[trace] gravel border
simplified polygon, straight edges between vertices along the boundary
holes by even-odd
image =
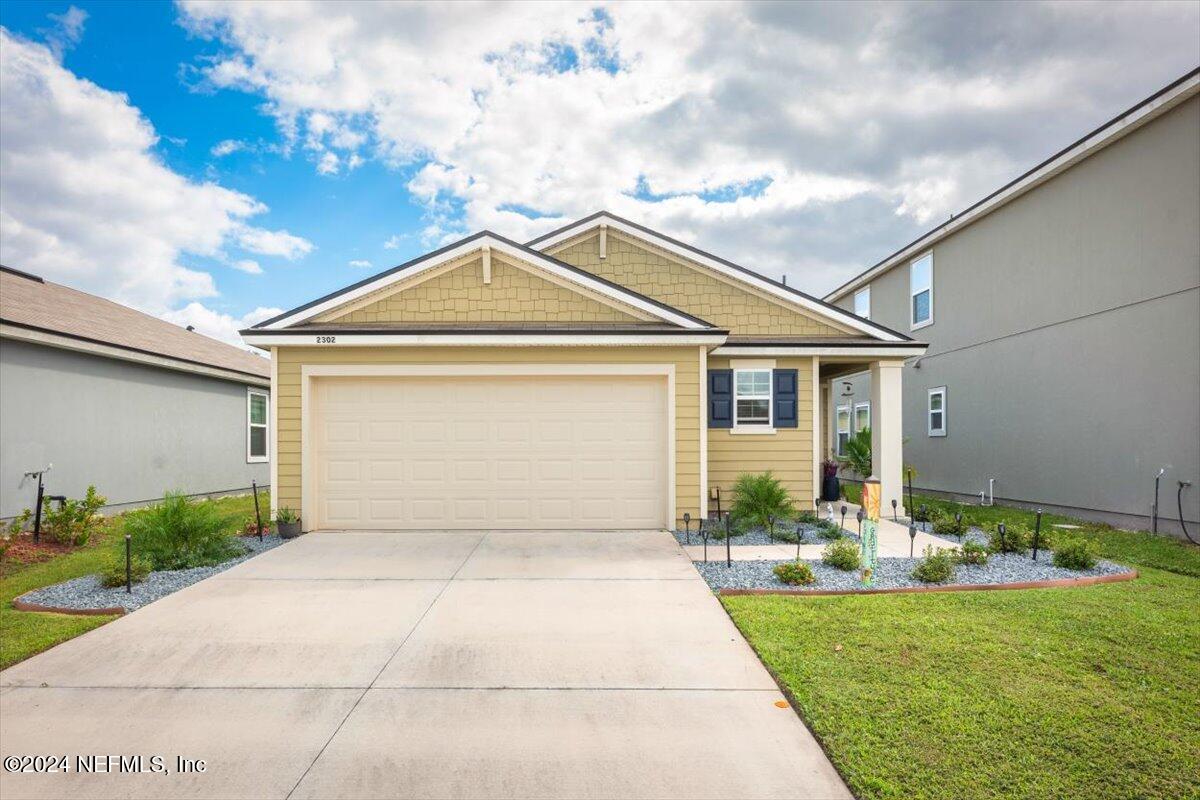
[[[265,535],[261,543],[256,536],[236,538],[248,549],[243,554],[217,565],[180,570],[152,572],[143,582],[133,584],[132,592],[127,594],[124,587],[109,588],[102,586],[98,575],[88,575],[34,590],[18,597],[17,601],[50,607],[83,611],[96,609],[123,608],[128,612],[135,610],[204,579],[224,571],[253,557],[280,545],[285,541],[276,534]]]
[[[776,536],[772,539],[765,528],[753,528],[741,535],[734,535],[730,541],[731,547],[789,544],[796,544],[794,536],[796,526],[789,524],[776,525]],[[672,532],[679,545],[703,545],[703,539],[694,527],[687,538],[682,528]],[[824,544],[830,541],[817,536],[815,526],[803,524],[804,533],[802,539],[802,544]],[[724,547],[726,539],[710,537],[708,543],[709,547],[718,546]],[[857,538],[852,528],[843,529],[843,537]],[[856,525],[853,519],[848,519],[847,525]]]
[[[875,585],[869,589],[862,587],[858,571],[845,572],[829,566],[818,560],[806,560],[817,580],[810,586],[784,584],[773,575],[773,568],[784,561],[736,561],[728,568],[722,559],[711,559],[707,562],[693,562],[696,568],[712,589],[770,589],[799,591],[810,590],[872,590],[937,586],[946,584],[927,584],[911,578],[911,573],[920,558],[878,558]],[[1048,553],[1035,562],[1027,556],[1009,554],[992,556],[986,566],[956,565],[954,577],[947,584],[991,585],[1115,575],[1133,572],[1131,568],[1101,559],[1093,570],[1075,571],[1054,567]]]

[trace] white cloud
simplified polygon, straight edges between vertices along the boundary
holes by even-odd
[[[262,274],[263,270],[257,261],[250,259],[243,259],[232,262],[230,266],[235,269],[250,274]]]
[[[357,268],[370,268],[373,264],[368,260],[356,259],[348,262],[349,266]]]
[[[214,157],[221,158],[246,149],[246,143],[236,140],[226,139],[219,142],[211,148],[210,152]]]
[[[252,348],[244,344],[238,331],[252,326],[264,320],[282,313],[283,309],[259,307],[245,315],[238,317],[212,310],[197,302],[192,302],[182,308],[162,314],[162,318],[184,327],[191,325],[197,332],[256,353]]]
[[[313,249],[310,243],[285,231],[274,232],[252,226],[247,221],[267,208],[252,197],[210,182],[197,182],[172,171],[154,152],[158,134],[125,94],[109,91],[68,71],[49,47],[0,31],[0,170],[5,188],[0,195],[0,258],[3,262],[161,316],[184,304],[219,294],[211,273],[185,265],[193,257],[209,258],[220,264],[234,261],[227,249],[240,245],[255,252],[294,258]]]
[[[384,249],[397,249],[401,246],[404,235],[392,235],[383,244]]]
[[[47,15],[55,24],[51,28],[42,30],[49,48],[60,58],[64,52],[76,46],[82,39],[85,23],[88,17],[87,12],[74,6],[70,6],[67,11],[62,14],[51,13]]]
[[[307,151],[321,174],[336,174],[369,157],[416,172],[407,187],[428,209],[422,241],[438,241],[486,226],[520,239],[599,208],[609,208],[756,267],[793,271],[808,288],[823,289],[895,248],[924,226],[984,195],[1020,167],[1033,163],[1200,62],[1200,23],[1196,4],[961,4],[917,5],[560,3],[476,5],[468,14],[455,4],[272,4],[183,0],[183,18],[194,33],[221,40],[226,49],[204,72],[211,85],[261,94],[287,139]]]

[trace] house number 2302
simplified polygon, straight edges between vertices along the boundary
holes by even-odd
[[[316,338],[316,342],[319,344],[332,344],[336,342],[336,337],[332,335],[318,335]]]

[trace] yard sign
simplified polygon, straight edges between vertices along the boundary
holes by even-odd
[[[862,524],[860,550],[861,560],[861,580],[863,585],[868,587],[874,585],[877,560],[877,532],[880,516],[881,486],[878,480],[869,479],[863,482],[862,497],[862,506],[865,517]]]

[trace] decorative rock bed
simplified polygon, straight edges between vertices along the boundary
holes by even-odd
[[[746,546],[758,546],[776,544],[796,544],[795,535],[796,525],[792,523],[778,525],[773,539],[764,528],[754,528],[741,535],[733,535],[730,542],[731,547]],[[688,536],[683,529],[672,531],[679,544],[703,545],[703,538],[693,526]],[[803,525],[804,533],[801,541],[806,544],[823,544],[828,541],[817,536],[815,525]],[[847,525],[852,527],[844,531],[844,536],[854,538],[853,527],[857,523],[851,518],[847,518]],[[708,542],[709,546],[719,545],[723,547],[725,543],[725,538],[717,538],[710,535]]]
[[[695,567],[714,590],[771,590],[795,592],[848,591],[871,591],[921,588],[928,589],[944,585],[923,583],[910,576],[920,558],[882,558],[878,560],[874,586],[869,589],[862,586],[858,571],[842,571],[829,566],[818,560],[806,560],[817,580],[809,586],[784,584],[775,577],[772,569],[783,561],[734,561],[730,568],[723,561],[693,562]],[[1035,562],[1028,556],[1011,554],[993,555],[985,566],[963,565],[956,566],[954,576],[946,585],[990,586],[1076,580],[1081,578],[1112,579],[1116,576],[1135,577],[1132,568],[1101,559],[1092,570],[1076,571],[1054,567],[1047,552]]]
[[[13,606],[22,610],[59,610],[69,613],[86,613],[132,611],[236,565],[284,543],[277,534],[265,535],[261,543],[257,536],[237,538],[248,549],[242,554],[217,565],[180,570],[151,572],[143,582],[133,584],[131,593],[127,593],[124,586],[111,588],[102,586],[98,575],[89,575],[38,589],[17,597]]]

